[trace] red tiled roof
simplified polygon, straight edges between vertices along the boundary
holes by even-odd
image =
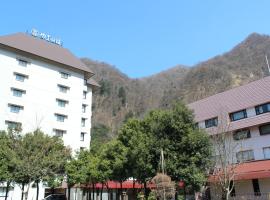
[[[2,36],[0,38],[0,44],[4,46],[10,47],[14,49],[20,50],[37,56],[62,64],[66,65],[70,67],[78,69],[88,73],[88,77],[89,77],[94,74],[93,73],[82,61],[75,56],[67,49],[55,44],[50,43],[44,40],[28,35],[24,33],[17,33],[12,35]]]
[[[236,167],[235,171],[235,176],[234,180],[246,180],[255,179],[270,178],[270,160],[258,160],[260,161],[255,161],[251,162],[243,163]],[[208,180],[211,182],[214,182],[215,180],[215,176],[210,176]]]
[[[243,86],[238,87],[209,97],[195,102],[188,105],[188,107],[194,110],[195,117],[195,121],[201,121],[215,117],[220,115],[221,112],[231,113],[243,109],[252,107],[266,102],[270,102],[270,93],[269,95],[270,87],[270,77],[266,77],[264,78],[250,83]]]

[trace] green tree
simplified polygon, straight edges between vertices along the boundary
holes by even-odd
[[[206,172],[209,166],[211,158],[211,144],[208,135],[204,132],[196,128],[193,118],[193,113],[183,103],[176,103],[171,109],[165,110],[157,110],[149,113],[144,120],[148,127],[148,131],[153,135],[154,141],[154,146],[152,146],[152,150],[155,154],[152,165],[157,166],[160,155],[160,149],[164,150],[166,165],[166,173],[171,176],[173,180],[177,181],[182,180],[195,191],[199,190],[201,186],[204,182],[206,177]]]
[[[19,139],[16,133],[12,133],[10,130],[7,134],[5,131],[0,131],[0,182],[6,182],[6,187],[5,200],[7,199],[10,186],[11,186],[12,182],[14,182],[15,170],[16,167],[18,163],[18,157],[16,153],[16,148],[19,144],[18,145]]]
[[[128,149],[118,140],[112,140],[111,142],[107,143],[101,154],[101,159],[106,161],[108,164],[109,169],[113,170],[110,174],[109,178],[110,180],[114,180],[120,182],[121,190],[120,189],[120,194],[122,194],[122,184],[126,179],[130,177],[128,166],[128,158],[127,160]],[[118,193],[118,197],[119,199],[119,195]]]
[[[38,200],[39,190],[39,182],[45,180],[49,180],[49,178],[55,177],[59,175],[64,174],[64,167],[67,161],[70,157],[70,150],[64,146],[63,142],[60,138],[56,137],[51,137],[45,134],[39,130],[37,130],[32,133],[28,133],[23,136],[22,137],[20,146],[19,146],[17,154],[18,154],[19,161],[16,168],[16,173],[15,175],[17,183],[21,183],[23,187],[26,185],[28,186],[25,195],[25,199],[29,198],[28,197],[28,193],[30,185],[35,182],[37,186],[37,193],[36,197]]]
[[[144,122],[137,119],[131,119],[123,125],[119,132],[118,140],[127,148],[127,160],[128,158],[127,166],[128,174],[135,179],[140,182],[144,184],[145,191],[146,189],[146,184],[149,179],[154,176],[156,170],[150,161],[153,160],[153,155],[151,151],[153,145],[153,139],[152,135],[147,132],[145,126]]]

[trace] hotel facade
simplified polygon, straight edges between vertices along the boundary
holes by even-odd
[[[1,82],[0,87],[0,130],[7,130],[8,127],[21,127],[23,133],[31,132],[37,129],[41,129],[45,133],[49,135],[62,137],[65,145],[70,147],[75,152],[84,149],[88,149],[90,145],[91,135],[90,136],[92,109],[92,90],[98,85],[90,78],[95,74],[68,50],[59,45],[52,43],[31,35],[22,33],[10,35],[0,37],[0,65],[1,69],[0,78]],[[16,187],[9,193],[9,199],[20,199],[21,190]],[[0,187],[0,200],[5,192],[4,183]],[[40,199],[44,198],[43,188],[42,186]],[[35,198],[30,191],[30,199]]]
[[[235,88],[209,97],[187,105],[194,111],[195,119],[199,128],[205,129],[208,134],[213,137],[216,134],[222,134],[226,133],[230,141],[235,144],[233,152],[234,153],[232,162],[237,163],[241,163],[235,170],[235,185],[231,195],[231,199],[239,199],[243,198],[256,199],[268,199],[270,195],[270,114],[270,76],[253,82],[246,85]],[[210,183],[210,188],[212,199],[215,199],[214,182]],[[216,154],[215,156],[220,156]]]

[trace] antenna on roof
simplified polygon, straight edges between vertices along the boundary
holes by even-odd
[[[270,69],[267,55],[265,55],[267,65],[269,74],[270,76]]]

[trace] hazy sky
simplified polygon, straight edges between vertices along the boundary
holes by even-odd
[[[64,43],[64,47],[68,48],[76,55],[80,57],[87,57],[112,64],[131,77],[138,77],[147,76],[169,68],[178,64],[188,65],[190,66],[227,51],[247,37],[250,33],[255,32],[266,34],[270,34],[270,0],[264,0],[76,0],[45,0],[41,1],[35,0],[2,0],[1,4],[0,21],[0,35],[18,32],[25,32],[34,28],[54,36],[60,37]]]

